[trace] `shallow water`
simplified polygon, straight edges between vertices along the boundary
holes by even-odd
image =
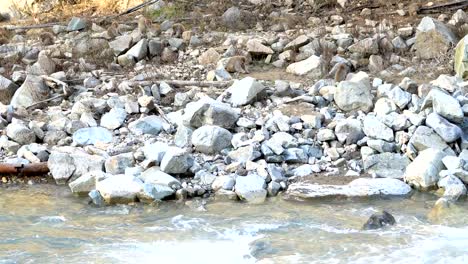
[[[0,263],[169,263],[303,263],[468,263],[468,209],[465,201],[449,214],[436,220],[427,217],[437,197],[417,194],[408,199],[325,200],[304,203],[288,202],[277,198],[260,205],[220,202],[209,202],[204,208],[199,200],[186,203],[166,202],[158,206],[140,205],[97,208],[87,205],[85,199],[73,197],[66,188],[49,185],[40,185],[18,188],[0,189]],[[378,231],[360,231],[361,226],[371,214],[382,209],[388,210],[394,214],[398,225]]]

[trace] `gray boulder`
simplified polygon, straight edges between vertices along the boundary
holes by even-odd
[[[421,21],[417,28],[416,39],[414,46],[416,49],[416,55],[424,59],[428,59],[437,58],[443,55],[453,46],[458,42],[457,38],[455,34],[445,25],[441,22],[429,17],[424,17]]]
[[[177,128],[177,131],[175,135],[174,136],[174,144],[179,147],[186,147],[190,145],[191,145],[191,139],[193,131],[193,129],[189,127],[183,125],[179,125]]]
[[[362,125],[360,121],[355,119],[347,119],[343,120],[339,120],[335,128],[335,134],[337,138],[341,143],[345,143],[348,145],[355,144],[365,136],[364,132],[362,130]]]
[[[457,177],[449,174],[444,177],[441,177],[437,184],[439,188],[444,188],[444,192],[443,197],[453,201],[457,201],[460,196],[465,196],[467,192],[467,190],[463,182]]]
[[[118,56],[129,49],[131,45],[132,41],[132,37],[129,35],[121,35],[123,36],[119,36],[113,41],[109,42],[109,45],[110,47],[113,51],[115,56]]]
[[[18,86],[10,80],[0,75],[0,103],[6,105],[10,104],[11,99],[18,88]]]
[[[231,144],[232,134],[227,130],[218,126],[205,125],[195,130],[192,135],[191,141],[197,151],[207,154],[214,154],[232,145]]]
[[[36,136],[34,132],[25,125],[19,122],[14,122],[9,124],[6,128],[6,135],[12,140],[22,145],[33,143],[36,141]]]
[[[73,17],[70,21],[67,27],[67,31],[76,31],[81,30],[86,28],[88,23],[87,22],[85,19],[76,17]]]
[[[248,104],[256,99],[259,93],[263,91],[265,88],[262,84],[255,79],[251,77],[246,77],[239,81],[235,81],[233,85],[228,88],[231,95],[229,102],[235,107],[244,105]]]
[[[429,148],[420,152],[416,158],[406,169],[404,178],[406,182],[418,189],[426,190],[436,185],[439,179],[439,175],[440,171],[444,169],[444,166],[442,160],[447,154],[441,151],[436,149]]]
[[[373,98],[370,91],[370,84],[368,78],[364,78],[360,81],[343,81],[339,83],[334,95],[334,100],[337,105],[341,110],[346,111],[354,111],[361,110],[367,112],[371,110],[373,106],[372,99]]]
[[[383,153],[381,154],[370,155],[363,158],[363,162],[364,170],[371,174],[375,173],[379,177],[388,178],[403,179],[405,173],[406,167],[410,164],[410,160],[405,156],[400,154],[394,153]]]
[[[290,64],[286,69],[286,72],[301,76],[306,75],[310,77],[311,78],[319,78],[322,74],[322,61],[319,56],[313,55],[308,58],[304,60]]]
[[[131,167],[133,166],[135,162],[134,160],[133,153],[131,152],[129,153],[125,153],[114,156],[107,158],[104,165],[105,165],[105,169],[107,173],[112,174],[124,174],[126,168]]]
[[[451,123],[436,113],[432,113],[427,116],[426,121],[426,125],[432,128],[445,142],[450,143],[454,142],[461,137],[463,133],[460,127]]]
[[[189,168],[193,165],[193,159],[188,152],[184,150],[179,148],[175,147],[168,149],[163,158],[160,166],[162,171],[171,174],[182,174],[187,172]]]
[[[236,178],[235,191],[239,198],[250,203],[261,203],[265,201],[267,195],[266,184],[264,178],[256,174],[252,174],[245,176],[239,176]]]
[[[137,196],[140,200],[147,200],[152,201],[157,200],[161,200],[170,196],[174,194],[175,192],[172,188],[162,185],[156,184],[152,184],[144,183],[141,192],[138,193]]]
[[[141,179],[146,183],[156,185],[161,185],[169,187],[173,189],[180,189],[181,187],[181,182],[175,178],[156,167],[151,167],[143,172],[140,176]]]
[[[454,151],[447,144],[443,139],[430,128],[425,126],[419,126],[414,133],[409,142],[417,151],[422,151],[426,149],[431,148],[443,151],[449,154],[453,154],[454,156]]]
[[[437,113],[450,121],[457,123],[462,123],[464,116],[462,109],[458,100],[446,93],[441,90],[434,88],[428,94],[424,100],[421,109],[423,110],[428,107],[432,107],[436,113]]]
[[[204,97],[198,101],[187,104],[182,117],[182,121],[185,126],[196,128],[200,127],[204,125],[214,125],[222,127],[228,129],[234,127],[240,115],[239,110],[233,108],[227,104],[217,101],[208,97]]]
[[[119,128],[123,123],[124,122],[127,115],[126,111],[122,108],[112,108],[110,111],[102,116],[101,119],[100,125],[108,129],[113,130]]]
[[[50,172],[57,184],[64,184],[70,179],[74,172],[76,168],[74,164],[74,160],[69,154],[57,152],[52,152],[49,157],[48,161],[48,165]]]
[[[131,48],[127,51],[126,55],[132,56],[135,59],[139,61],[146,57],[148,53],[148,43],[147,39],[142,39]]]
[[[81,145],[93,145],[97,143],[98,142],[105,143],[109,143],[112,141],[113,137],[112,133],[108,130],[106,128],[100,127],[90,127],[88,128],[82,128],[73,133],[73,140],[76,144]]]
[[[385,141],[392,142],[394,139],[394,134],[392,129],[388,127],[376,117],[369,115],[368,115],[364,118],[363,125],[363,131],[368,137],[385,140]]]
[[[143,188],[143,182],[137,178],[131,176],[119,175],[114,176],[110,177],[96,183],[96,190],[101,194],[107,204],[125,204],[133,202],[137,200],[137,194],[141,192]]]
[[[16,108],[21,107],[26,108],[34,104],[44,100],[48,98],[50,89],[48,87],[40,76],[31,75],[27,75],[26,79],[22,85],[17,89],[13,96],[11,100],[10,105]]]
[[[139,119],[130,123],[129,122],[128,128],[133,134],[138,135],[149,134],[153,135],[157,135],[163,130],[164,126],[166,123],[163,119],[158,116],[152,116],[154,115],[150,116],[147,116]]]
[[[73,193],[82,194],[86,194],[95,189],[96,187],[96,182],[100,181],[104,179],[113,176],[102,171],[98,170],[99,171],[91,171],[82,175],[75,180],[69,183],[70,188]]]

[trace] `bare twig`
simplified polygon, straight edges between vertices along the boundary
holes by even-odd
[[[209,87],[225,87],[230,85],[234,82],[232,81],[195,81],[175,80],[161,80],[157,81],[136,81],[132,83],[135,83],[133,84],[146,86],[154,84],[158,84],[158,85],[164,82],[170,85],[181,87],[188,86]]]

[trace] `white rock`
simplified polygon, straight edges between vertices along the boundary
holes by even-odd
[[[442,160],[447,154],[439,150],[430,148],[425,150],[421,151],[414,161],[406,168],[405,177],[405,181],[416,188],[425,190],[430,188],[436,185],[439,179],[439,172],[444,169],[444,164],[443,166]]]
[[[294,63],[291,64],[287,67],[286,72],[301,76],[306,75],[306,74],[312,76],[310,77],[316,78],[320,77],[322,74],[321,64],[322,64],[320,57],[313,55],[312,56],[305,60]]]

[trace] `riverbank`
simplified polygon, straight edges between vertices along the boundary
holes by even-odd
[[[153,206],[137,204],[100,207],[89,206],[85,201],[72,195],[65,186],[38,185],[12,189],[0,188],[1,229],[0,257],[5,263],[38,260],[45,262],[99,262],[128,263],[137,258],[142,263],[151,263],[156,259],[178,263],[186,261],[210,263],[218,263],[220,259],[227,263],[328,263],[338,260],[344,260],[348,263],[361,263],[371,261],[406,263],[412,261],[416,263],[436,260],[453,263],[466,263],[467,221],[466,205],[437,221],[426,217],[437,198],[423,193],[418,193],[410,199],[321,200],[307,203],[295,203],[273,198],[260,205],[248,205],[235,202],[208,202],[201,209],[196,200],[183,202],[168,202]],[[361,227],[369,215],[384,209],[393,212],[398,224],[383,230],[362,231]]]
[[[144,9],[112,19],[108,17],[76,17],[37,29],[9,26],[2,30],[0,93],[1,161],[9,164],[46,163],[56,184],[69,186],[72,193],[89,197],[96,205],[188,199],[198,197],[259,203],[278,195],[291,200],[301,200],[334,197],[411,196],[413,190],[435,192],[442,197],[436,207],[448,207],[461,197],[465,197],[468,178],[468,128],[465,116],[468,111],[466,68],[468,42],[463,29],[468,20],[466,13],[451,6],[425,5],[414,11],[409,1],[392,5],[388,19],[378,20],[382,6],[330,4],[318,7],[309,0],[275,6],[253,1],[212,10],[203,1],[183,8],[184,19],[180,19],[179,6],[158,2]],[[428,17],[429,10],[441,11]],[[2,178],[3,184],[9,185],[9,178]]]

